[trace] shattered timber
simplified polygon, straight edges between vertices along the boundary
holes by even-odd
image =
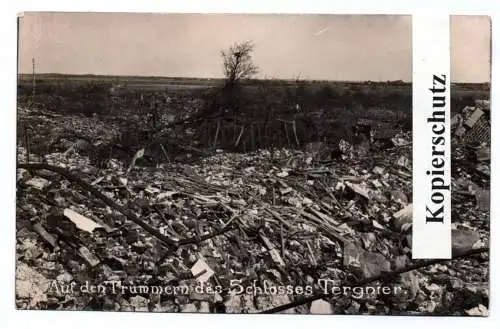
[[[453,261],[411,261],[412,174],[411,99],[406,85],[377,84],[333,86],[297,81],[282,85],[249,83],[249,98],[239,101],[238,114],[227,110],[210,85],[203,89],[173,88],[146,93],[130,84],[110,87],[105,83],[48,77],[37,84],[36,97],[26,79],[20,81],[18,110],[16,306],[21,309],[48,309],[161,312],[347,314],[387,314],[484,315],[488,313],[489,177],[489,103],[459,96],[453,93]],[[95,100],[74,95],[90,90]],[[384,89],[396,89],[390,96],[380,96]],[[357,92],[342,95],[343,87]],[[347,103],[358,105],[346,111]],[[261,99],[252,105],[248,99]]]

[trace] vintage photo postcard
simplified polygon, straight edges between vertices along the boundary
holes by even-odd
[[[490,149],[490,24],[488,16],[332,15],[290,14],[187,14],[27,12],[18,16],[17,172],[16,209],[16,308],[24,310],[82,310],[123,312],[252,313],[386,315],[489,316]]]

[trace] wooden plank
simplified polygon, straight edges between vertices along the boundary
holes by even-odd
[[[265,235],[261,232],[260,231],[259,235],[268,250],[271,257],[276,264],[282,267],[285,267],[285,263],[281,257],[279,252],[276,248]]]
[[[40,223],[37,223],[33,225],[33,230],[37,233],[48,243],[54,248],[58,247],[57,246],[57,239],[48,232],[45,229]]]

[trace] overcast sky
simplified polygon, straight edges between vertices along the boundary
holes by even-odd
[[[336,80],[411,80],[411,16],[315,15],[243,15],[197,14],[54,13],[26,13],[20,18],[19,45],[19,72],[31,74],[32,56],[36,61],[36,71],[42,73],[177,76],[194,77],[222,77],[220,50],[227,48],[236,41],[253,40],[255,44],[254,61],[259,68],[259,78],[296,78]],[[459,82],[479,82],[490,81],[490,22],[487,17],[461,16],[452,18],[451,31],[452,55],[452,80]]]

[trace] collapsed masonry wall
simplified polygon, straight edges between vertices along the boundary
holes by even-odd
[[[467,106],[463,108],[461,112],[456,114],[452,119],[453,133],[457,138],[457,142],[468,145],[473,144],[490,144],[491,140],[491,120],[490,105],[489,101],[483,100],[476,100],[474,106]]]

